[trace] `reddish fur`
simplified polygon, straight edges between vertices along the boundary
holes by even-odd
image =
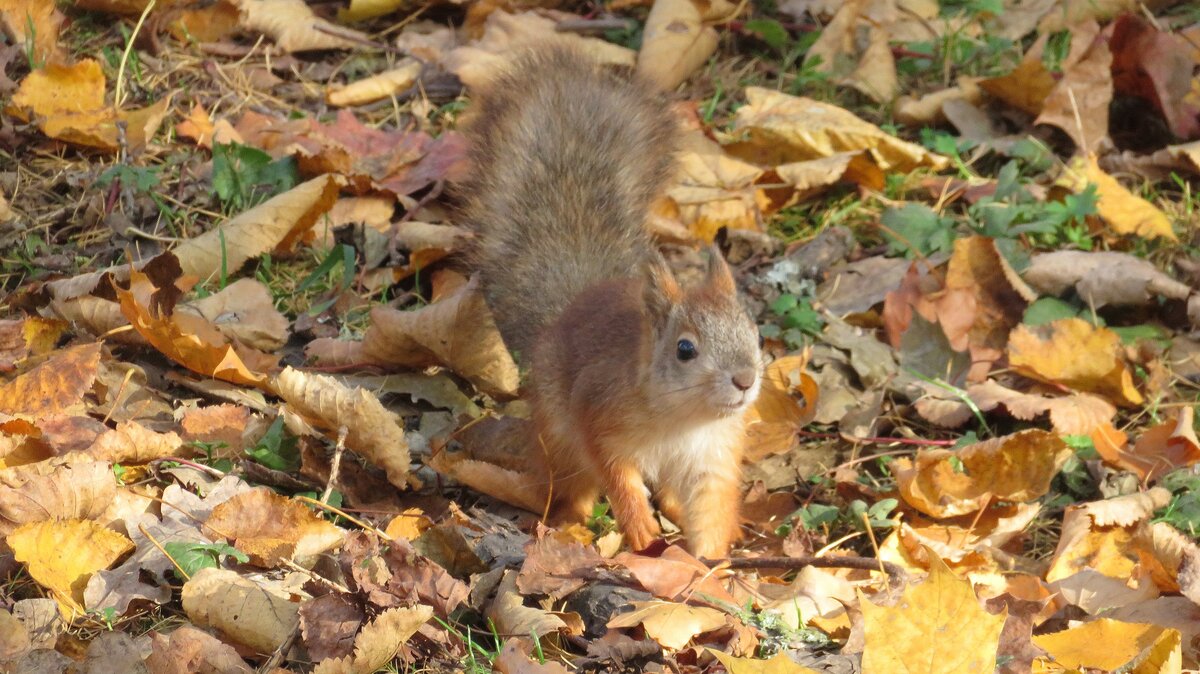
[[[522,56],[482,96],[466,128],[478,168],[466,187],[464,217],[482,236],[477,256],[489,301],[507,342],[532,364],[528,389],[537,436],[534,464],[547,488],[553,522],[578,521],[588,517],[600,492],[606,493],[621,529],[633,549],[644,548],[661,533],[647,494],[647,481],[656,490],[664,511],[684,529],[693,553],[709,557],[724,556],[737,535],[743,431],[741,414],[757,393],[757,372],[761,366],[756,329],[739,304],[733,276],[715,248],[706,281],[696,288],[681,289],[643,228],[651,201],[661,193],[673,168],[674,124],[659,96],[643,84],[622,80],[568,49],[553,47]],[[701,356],[688,365],[675,358],[678,339],[694,340]],[[734,384],[748,380],[754,388],[741,392]]]

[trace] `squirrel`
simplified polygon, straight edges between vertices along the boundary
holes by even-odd
[[[731,270],[714,246],[702,284],[681,288],[644,226],[652,204],[674,175],[678,127],[663,96],[649,83],[608,70],[574,48],[552,42],[527,50],[511,60],[473,99],[463,125],[474,170],[461,186],[462,214],[478,237],[474,262],[503,339],[530,367],[526,385],[536,437],[531,439],[532,468],[544,487],[552,522],[586,521],[601,493],[606,494],[619,527],[633,550],[643,550],[662,534],[650,501],[650,486],[662,512],[682,528],[692,553],[705,558],[725,557],[740,533],[741,463],[744,438],[744,413],[755,400],[761,384],[762,346],[756,325],[740,303]]]

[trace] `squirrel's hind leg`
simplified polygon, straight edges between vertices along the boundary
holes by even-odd
[[[552,482],[552,499],[549,516],[549,525],[557,527],[567,524],[584,523],[593,515],[595,505],[599,497],[600,487],[590,475],[581,475],[573,478],[557,479]]]
[[[741,496],[740,475],[736,465],[728,470],[711,470],[700,476],[688,499],[683,527],[689,549],[696,557],[712,559],[726,557],[733,542],[740,537],[740,507]]]

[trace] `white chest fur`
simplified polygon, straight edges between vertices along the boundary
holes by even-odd
[[[726,467],[732,454],[737,451],[744,432],[744,423],[740,417],[728,417],[680,432],[657,434],[642,439],[642,448],[636,456],[636,461],[645,481],[651,485],[667,486],[679,490],[685,490],[694,485],[695,480],[714,467]]]

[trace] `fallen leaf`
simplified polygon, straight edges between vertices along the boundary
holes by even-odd
[[[176,456],[183,447],[183,442],[175,432],[158,433],[148,429],[136,422],[123,422],[114,429],[107,429],[86,449],[87,453],[99,461],[129,465],[144,464],[155,459]]]
[[[1097,210],[1099,215],[1117,235],[1131,235],[1147,239],[1164,238],[1171,241],[1177,240],[1168,217],[1155,205],[1130,191],[1100,168],[1095,155],[1079,156],[1072,160],[1058,182],[1076,192],[1082,192],[1090,184],[1094,184],[1098,195]]]
[[[517,638],[509,638],[505,642],[493,664],[494,671],[500,674],[568,674],[568,670],[556,661],[536,662],[529,657],[534,646],[529,639]]]
[[[758,231],[762,230],[763,211],[767,206],[765,194],[753,184],[765,173],[761,168],[729,156],[715,143],[698,130],[693,130],[684,136],[678,162],[679,169],[678,179],[667,190],[667,196],[674,204],[678,212],[678,219],[689,228],[693,236],[710,243],[721,228],[744,229]]]
[[[32,40],[33,47],[32,58],[35,63],[61,62],[65,60],[62,45],[59,40],[59,33],[65,18],[54,3],[37,0],[1,0],[0,5],[0,28],[9,39],[10,44],[23,45]]]
[[[308,557],[328,551],[339,546],[345,535],[344,531],[318,515],[306,505],[279,495],[265,488],[239,494],[217,506],[205,523],[205,530],[211,539],[223,538],[235,542],[236,547],[247,554],[256,565],[270,568],[297,557]]]
[[[739,658],[711,648],[705,649],[721,663],[729,674],[818,674],[816,670],[799,665],[784,653],[778,653],[770,659],[762,660],[747,658]]]
[[[1200,461],[1200,444],[1193,429],[1194,411],[1192,407],[1182,407],[1174,420],[1170,420],[1146,429],[1131,448],[1126,447],[1125,434],[1108,425],[1097,428],[1091,435],[1097,451],[1104,460],[1123,469],[1134,471],[1145,482],[1152,482],[1175,469],[1192,465]]]
[[[298,52],[337,49],[351,49],[370,41],[363,33],[335,25],[317,17],[303,0],[234,0],[241,14],[241,26],[246,29],[263,33],[271,37],[279,48],[287,52]]]
[[[1191,52],[1193,48],[1183,36],[1160,30],[1137,14],[1125,14],[1116,18],[1111,27],[1110,47],[1113,53],[1112,76],[1116,90],[1123,94],[1139,97],[1153,104],[1162,114],[1174,135],[1185,140],[1195,138],[1200,132],[1200,111],[1186,100],[1192,88],[1185,74],[1192,69],[1194,62]]]
[[[362,343],[362,359],[385,366],[418,369],[442,364],[475,384],[479,389],[492,395],[508,398],[515,396],[519,383],[518,370],[500,335],[482,293],[478,290],[478,279],[469,282],[431,304],[413,311],[400,311],[379,306],[371,311],[371,321]],[[309,356],[320,362],[330,361],[333,347],[339,343],[332,340],[313,340],[308,349]]]
[[[916,459],[896,458],[892,469],[901,495],[908,504],[933,517],[947,517],[975,512],[994,500],[1022,503],[1034,500],[1049,491],[1050,482],[1071,454],[1070,450],[1058,436],[1041,430],[1027,430],[1006,436],[972,444],[956,451],[938,449],[918,452]]]
[[[718,39],[716,30],[704,24],[702,12],[711,3],[692,0],[658,0],[654,4],[645,22],[641,48],[638,55],[638,72],[664,90],[672,90],[702,66],[716,50]]]
[[[1037,326],[1020,325],[1010,333],[1008,352],[1010,365],[1018,372],[1035,379],[1077,390],[1101,394],[1121,406],[1135,406],[1143,403],[1143,397],[1133,385],[1132,375],[1122,356],[1119,336],[1107,328],[1097,327],[1082,319],[1068,318]]]
[[[288,367],[274,379],[273,388],[293,409],[322,428],[334,432],[342,428],[347,429],[346,446],[384,471],[392,485],[400,489],[406,488],[410,460],[407,441],[402,427],[391,412],[385,409],[376,397],[365,389],[348,387],[329,376],[310,374]]]
[[[261,385],[267,381],[266,371],[274,368],[277,360],[264,353],[231,342],[208,321],[196,315],[183,312],[171,313],[169,308],[161,306],[161,292],[173,287],[173,279],[178,278],[178,262],[165,253],[161,258],[165,270],[153,277],[135,269],[130,272],[130,286],[128,290],[115,289],[122,313],[138,333],[160,352],[175,362],[201,374],[244,385]]]
[[[1106,306],[1145,306],[1154,303],[1159,296],[1184,301],[1194,293],[1189,286],[1173,279],[1146,260],[1127,253],[1112,251],[1084,251],[1062,250],[1034,255],[1021,276],[1041,293],[1060,296],[1074,288],[1085,305],[1099,309]]]
[[[46,135],[54,139],[113,152],[127,146],[131,150],[140,150],[153,136],[167,114],[170,101],[169,95],[147,107],[134,110],[118,110],[105,104],[105,78],[98,61],[85,59],[69,66],[52,62],[26,76],[6,108],[8,113],[23,121],[35,121]],[[119,140],[118,122],[123,122],[126,126],[124,145]]]
[[[1063,68],[1062,76],[1043,103],[1041,112],[1035,120],[1035,124],[1049,124],[1060,128],[1073,140],[1078,152],[1093,153],[1108,139],[1109,109],[1113,96],[1112,58],[1107,41],[1095,38],[1079,60]],[[1071,40],[1087,40],[1089,35],[1075,34]]]
[[[205,280],[216,277],[219,273],[234,274],[249,260],[271,251],[285,252],[292,248],[334,204],[339,188],[339,181],[334,175],[321,175],[273,198],[222,223],[205,233],[182,242],[172,250],[185,274]]]
[[[726,149],[734,156],[759,164],[773,165],[821,158],[844,152],[866,152],[882,171],[908,172],[922,166],[939,170],[949,165],[947,158],[929,152],[919,146],[903,141],[841,108],[808,98],[791,96],[777,91],[749,86],[746,91],[747,104],[737,109],[733,134],[747,139],[727,144]]]
[[[977,381],[985,376],[992,363],[1003,356],[1009,333],[1020,322],[1027,304],[1037,298],[1036,294],[1024,283],[1000,253],[993,239],[979,236],[955,239],[953,252],[946,273],[946,290],[969,293],[974,299],[974,318],[969,327],[968,342],[973,371],[978,375],[968,379]],[[944,331],[946,319],[939,315]]]
[[[746,449],[751,460],[790,449],[796,442],[797,432],[814,418],[819,400],[819,388],[815,380],[803,370],[809,358],[807,353],[779,358],[769,364],[763,373],[759,396],[747,417],[747,432],[749,439]]]
[[[189,674],[193,672],[220,672],[224,674],[253,674],[254,670],[240,657],[234,648],[206,632],[183,624],[168,635],[157,632],[151,632],[151,651],[145,660],[145,666],[154,674]]]
[[[419,603],[432,606],[435,613],[444,620],[468,598],[469,590],[466,584],[453,577],[444,567],[417,552],[411,544],[403,540],[386,542],[362,532],[353,532],[345,539],[340,556],[340,565],[346,578],[353,581],[369,603],[378,608],[409,606]]]
[[[877,606],[860,594],[860,603],[864,618],[866,643],[862,664],[863,674],[880,674],[911,670],[918,665],[921,672],[955,674],[990,674],[994,671],[999,640],[1006,618],[1006,612],[996,615],[989,614],[979,603],[970,583],[957,577],[938,557],[932,555],[929,575],[920,585],[907,587],[898,607]]]
[[[517,589],[517,573],[508,569],[504,574],[497,588],[495,597],[487,609],[486,615],[496,626],[498,631],[505,634],[528,634],[539,639],[546,635],[559,632],[581,634],[583,625],[580,617],[576,613],[570,622],[575,623],[574,628],[566,619],[566,615],[524,605],[524,599]]]
[[[1107,619],[1098,619],[1059,632],[1033,636],[1033,643],[1046,651],[1051,662],[1061,667],[1077,670],[1086,668],[1110,671],[1128,671],[1135,674],[1166,674],[1179,671],[1181,654],[1181,636],[1178,630],[1151,625],[1128,623]],[[1035,662],[1035,671],[1051,671],[1044,667],[1038,668]]]
[[[34,419],[73,411],[82,411],[83,395],[91,389],[96,377],[101,355],[101,343],[95,342],[75,346],[62,351],[36,367],[3,384],[0,388],[0,413]]]
[[[631,601],[632,610],[615,616],[608,621],[607,627],[631,627],[642,626],[650,637],[667,649],[676,650],[682,649],[697,635],[726,625],[725,614],[712,608],[660,601]]]
[[[126,537],[95,522],[84,520],[55,520],[26,524],[7,535],[6,540],[17,560],[25,564],[30,576],[41,585],[47,588],[58,602],[63,616],[70,620],[84,615],[83,590],[92,574],[108,567],[132,548],[132,543]]]
[[[274,299],[266,285],[255,279],[243,278],[233,282],[220,291],[194,301],[178,305],[175,312],[195,314],[210,323],[225,336],[247,346],[267,352],[276,351],[287,342],[289,320],[275,308]]]
[[[81,461],[77,454],[0,471],[0,526],[0,532],[6,535],[22,525],[48,520],[97,519],[114,499],[116,483],[110,464],[96,461]]]
[[[317,664],[313,674],[373,674],[390,663],[410,637],[433,616],[433,608],[426,606],[418,605],[413,607],[393,608],[383,612],[361,629],[354,642],[354,654],[342,658],[325,660]]]
[[[413,85],[421,74],[422,64],[414,59],[406,59],[398,63],[396,67],[369,77],[329,90],[326,95],[327,103],[336,106],[349,106],[362,105],[400,94]]]
[[[289,595],[243,577],[231,570],[216,568],[203,568],[182,586],[182,606],[187,616],[196,626],[216,629],[231,639],[260,653],[270,653],[287,639],[299,621],[299,605]]]

